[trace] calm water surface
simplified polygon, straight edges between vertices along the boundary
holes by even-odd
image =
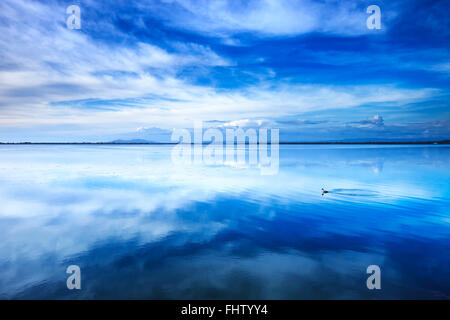
[[[202,164],[173,164],[171,157],[172,146],[137,145],[123,146],[2,145],[0,149],[0,298],[11,299],[189,298],[284,299],[321,298],[330,299],[431,298],[450,299],[450,148],[446,146],[280,146],[278,174],[262,175],[259,166],[230,163],[212,165]],[[73,264],[81,266],[82,290],[66,289],[66,267]],[[366,268],[373,263],[381,268],[381,290],[368,290]],[[321,187],[331,192],[322,196]]]

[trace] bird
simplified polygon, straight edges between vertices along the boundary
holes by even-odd
[[[327,193],[328,193],[328,191],[322,188],[322,196]]]

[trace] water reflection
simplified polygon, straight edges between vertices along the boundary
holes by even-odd
[[[0,298],[56,298],[60,299],[133,298],[448,298],[450,294],[450,250],[449,176],[450,148],[438,146],[280,146],[279,170],[276,175],[262,176],[259,168],[197,163],[174,165],[171,160],[172,146],[0,146]],[[80,265],[82,272],[82,291],[69,291],[66,287],[66,267],[71,264]],[[372,264],[380,265],[382,272],[382,291],[369,291],[366,287],[366,267]],[[331,192],[322,197],[321,188],[325,188]]]
[[[352,196],[356,197],[360,196],[365,197],[373,197],[378,195],[378,192],[376,191],[371,190],[367,189],[333,189],[331,190],[326,190],[326,194],[340,195],[347,196]]]

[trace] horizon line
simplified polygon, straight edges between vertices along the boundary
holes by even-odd
[[[212,142],[195,143],[175,142],[0,142],[0,145],[176,145],[181,144],[200,145],[205,145],[216,144]],[[419,145],[434,144],[450,144],[450,140],[445,139],[443,140],[419,141],[359,141],[323,141],[309,142],[305,141],[301,142],[278,142],[278,144],[289,144],[293,145],[297,144],[302,145],[325,144],[346,144],[350,145],[361,144],[383,144],[387,145],[404,144],[415,144]],[[263,142],[251,143],[247,142],[241,143],[236,142],[235,144],[243,144],[247,145],[254,144],[273,144],[270,142]],[[226,145],[226,143],[217,143],[219,144]]]

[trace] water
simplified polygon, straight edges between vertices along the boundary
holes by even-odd
[[[306,146],[280,145],[279,171],[272,175],[262,175],[259,166],[238,165],[231,163],[174,165],[171,160],[172,146],[133,145],[122,146],[2,145],[0,149],[0,298],[30,299],[171,298],[298,299],[309,298],[342,299],[450,298],[450,148],[446,146]],[[366,285],[368,265],[378,265],[381,269],[381,290],[368,290]],[[81,290],[68,290],[66,269],[70,264],[81,267]],[[322,195],[321,188],[330,192]]]

